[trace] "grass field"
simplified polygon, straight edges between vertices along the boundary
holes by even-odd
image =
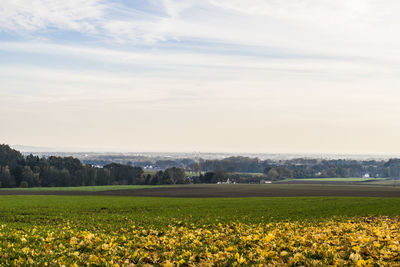
[[[176,198],[87,195],[66,196],[56,195],[2,195],[0,199],[0,266],[127,266],[131,264],[167,266],[214,266],[268,264],[275,266],[300,265],[308,266],[345,265],[369,266],[374,263],[395,265],[399,263],[400,247],[398,241],[400,237],[400,198],[360,197],[272,197],[230,198]],[[175,187],[150,188],[126,186],[116,187],[98,187],[86,192],[96,194],[105,189],[110,192],[129,190],[136,191],[174,189]],[[268,185],[201,185],[208,192],[224,189],[253,190],[260,188],[268,188]],[[370,189],[393,190],[387,186],[360,186],[328,185],[336,190],[349,191]],[[302,191],[318,187],[318,185],[277,185],[270,187],[275,191],[279,188],[285,190],[289,188]],[[198,186],[181,186],[182,191],[201,190]],[[88,188],[71,188],[83,193]],[[31,189],[27,192],[45,192],[37,189]]]
[[[385,178],[362,178],[354,177],[351,177],[347,178],[311,178],[293,179],[287,179],[283,181],[304,181],[327,182],[358,182],[377,181],[385,181],[389,179]]]
[[[208,198],[151,198],[129,197],[79,196],[0,196],[0,223],[30,226],[43,224],[50,225],[57,225],[72,221],[79,222],[79,226],[85,228],[92,228],[100,225],[115,228],[128,224],[151,225],[155,227],[163,227],[168,224],[177,222],[192,223],[196,225],[211,224],[222,222],[264,223],[273,221],[288,220],[317,220],[334,217],[373,216],[378,215],[400,215],[400,198],[363,198],[341,197],[309,197],[287,198],[220,198],[216,199]]]
[[[157,186],[143,185],[105,185],[103,186],[89,186],[67,187],[43,187],[21,188],[0,188],[0,191],[16,191],[14,190],[23,191],[72,191],[83,192],[81,191],[88,192],[97,192],[113,190],[139,189],[149,188],[153,188],[164,187],[161,185]]]

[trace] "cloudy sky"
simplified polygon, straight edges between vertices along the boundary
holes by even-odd
[[[158,0],[0,0],[0,143],[93,150],[140,151],[288,152],[319,153],[395,153],[400,152],[400,16],[400,2],[392,0]]]

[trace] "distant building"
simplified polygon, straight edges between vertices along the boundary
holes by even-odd
[[[229,177],[225,182],[217,182],[217,184],[236,184],[236,182],[234,182],[230,181]]]

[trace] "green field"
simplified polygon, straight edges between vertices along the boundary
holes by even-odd
[[[143,225],[151,225],[155,227],[162,227],[171,223],[175,224],[179,222],[198,225],[238,221],[246,223],[258,223],[285,220],[316,220],[334,217],[342,218],[356,216],[385,215],[400,215],[400,198],[364,198],[342,197],[309,197],[287,198],[220,198],[216,199],[206,198],[151,198],[129,197],[79,196],[0,196],[0,224],[5,224],[19,226],[52,225],[64,224],[69,221],[77,223],[81,228],[105,227],[116,228],[132,224]]]
[[[138,189],[150,188],[163,187],[162,185],[157,186],[149,185],[105,185],[103,186],[89,186],[67,187],[44,187],[22,188],[0,188],[0,190],[5,190],[12,191],[16,190],[21,191],[74,191],[83,192],[81,191],[88,192],[96,192],[112,190]]]
[[[287,179],[283,181],[312,181],[319,182],[323,181],[330,182],[355,182],[380,181],[385,181],[389,179],[385,178],[362,178],[354,177],[351,177],[347,178],[309,178]]]
[[[145,266],[149,264],[159,266],[246,266],[264,264],[287,266],[352,266],[375,262],[398,264],[397,243],[400,237],[398,217],[400,213],[400,197],[274,197],[220,198],[135,197],[127,196],[86,195],[81,194],[100,194],[105,190],[116,191],[130,189],[145,189],[141,186],[71,187],[65,190],[76,190],[80,195],[30,195],[34,193],[49,193],[41,188],[24,191],[2,191],[8,195],[0,195],[0,266]],[[168,187],[140,190],[184,190],[202,190],[209,194],[216,190],[253,190],[270,187],[274,190],[320,190],[320,185],[275,184],[270,185],[212,185]],[[364,190],[396,190],[387,186],[327,185],[335,191]],[[366,254],[358,257],[354,252],[362,245]],[[60,194],[64,188],[47,188]],[[387,251],[394,248],[394,254],[387,255]],[[380,238],[376,233],[381,234],[385,239]],[[27,195],[15,195],[22,192]],[[367,244],[362,240],[370,240]]]

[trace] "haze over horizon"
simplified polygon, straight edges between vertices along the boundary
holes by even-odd
[[[105,148],[101,149],[97,148],[61,147],[42,147],[19,145],[10,145],[10,147],[26,155],[31,154],[42,156],[58,155],[78,157],[79,158],[84,158],[89,155],[93,154],[100,155],[113,155],[140,156],[174,158],[178,159],[183,158],[221,159],[226,158],[240,156],[254,158],[258,158],[261,160],[269,159],[276,160],[283,160],[301,158],[338,159],[369,160],[386,160],[400,158],[400,153],[394,153],[390,154],[386,153],[373,153],[369,154],[363,153],[331,153],[291,152],[267,152],[223,151],[155,151],[147,150],[138,151],[126,149],[124,150],[120,150],[113,148]]]
[[[81,0],[2,0],[0,6],[0,143],[44,147],[131,151],[187,151],[278,153],[397,154],[400,150],[400,104],[399,51],[400,1],[356,0],[321,1],[229,0],[141,0],[137,1]]]

